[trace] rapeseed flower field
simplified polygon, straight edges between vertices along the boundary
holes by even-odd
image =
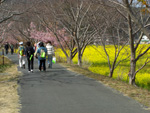
[[[103,46],[99,46],[89,45],[91,46],[87,46],[83,55],[82,61],[83,59],[83,65],[88,65],[88,69],[94,73],[95,73],[102,75],[107,76],[109,75],[109,68],[107,60],[107,56],[106,56],[104,51],[102,47]],[[117,61],[119,61],[122,59],[126,59],[119,64],[115,70],[113,75],[113,79],[118,79],[123,81],[128,82],[128,75],[130,68],[130,50],[129,45],[128,45],[124,47],[122,51],[121,51]],[[142,87],[150,90],[150,63],[148,63],[144,68],[137,73],[136,78],[136,84],[140,87]],[[110,58],[110,62],[113,62],[115,53],[115,49],[113,45],[108,45],[107,44],[106,49],[108,53]],[[145,61],[149,56],[150,58],[150,51],[148,51],[142,58],[141,57],[137,63],[137,69],[141,67],[145,62]],[[136,55],[137,55],[144,51],[149,45],[144,44],[139,46],[137,52],[136,50]],[[58,56],[60,60],[61,59],[66,60],[64,53],[59,49],[57,49],[56,52],[57,58]],[[77,64],[77,54],[73,60],[73,63]]]

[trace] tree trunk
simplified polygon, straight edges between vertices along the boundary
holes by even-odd
[[[70,64],[70,57],[67,57],[67,63]]]
[[[135,85],[135,77],[136,73],[135,75],[136,67],[136,63],[135,59],[131,57],[130,67],[129,78],[129,84],[134,85]]]
[[[110,78],[112,78],[114,70],[115,69],[111,69],[109,75]]]
[[[70,55],[67,59],[67,63],[72,64],[72,52],[70,50]]]
[[[135,61],[136,53],[136,48],[134,48],[134,38],[132,28],[132,23],[130,15],[128,13],[128,19],[129,33],[130,48],[131,54],[130,66],[129,79],[129,84],[134,85],[135,83],[135,77],[136,73],[135,75],[136,69],[136,59]]]
[[[116,56],[112,65],[112,67],[110,67],[110,71],[109,76],[111,79],[113,76],[114,71],[116,62],[117,61],[117,57]]]
[[[82,64],[82,58],[81,51],[82,50],[78,49],[78,64],[81,68]]]

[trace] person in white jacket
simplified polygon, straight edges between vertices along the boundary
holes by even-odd
[[[24,68],[25,70],[25,47],[23,46],[23,42],[19,42],[19,46],[20,45],[18,49],[18,53],[19,63],[20,68]]]
[[[54,48],[51,43],[51,41],[48,41],[46,45],[47,50],[48,62],[48,68],[52,68],[52,59],[54,55],[55,57]]]
[[[37,60],[38,57],[37,54],[37,49],[38,51],[39,47],[40,42],[39,41],[36,45],[35,43],[35,51],[34,56]],[[38,66],[40,65],[40,62],[38,58]]]

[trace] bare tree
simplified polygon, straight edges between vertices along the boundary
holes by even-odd
[[[14,22],[14,23],[18,21],[19,21],[20,17],[21,16],[26,13],[36,4],[38,3],[34,3],[34,2],[29,0],[29,1],[28,0],[24,1],[24,0],[19,1],[15,0],[7,1],[9,0],[1,0],[0,3],[1,3],[0,6],[0,24],[3,30],[2,34],[1,32],[0,37],[1,35],[0,39],[0,43],[2,43],[5,39],[6,37],[4,36],[5,32],[4,31],[8,31],[10,30],[6,30],[9,28],[9,24],[12,22]],[[30,2],[30,4],[27,2],[31,1]]]
[[[66,31],[66,29],[64,33],[65,34],[60,33],[59,31],[63,30],[64,32],[64,28],[63,27],[59,25],[58,21],[58,17],[60,13],[61,9],[60,7],[63,2],[61,1],[45,1],[41,2],[38,6],[34,8],[34,12],[33,12],[35,16],[39,19],[41,24],[46,28],[48,28],[50,32],[52,32],[56,39],[56,40],[59,44],[59,46],[65,55],[67,59],[67,63],[72,63],[72,59],[73,59],[77,52],[77,48],[75,46],[75,41],[71,37]],[[66,41],[65,37],[69,37],[68,38]],[[42,11],[43,9],[44,11],[44,12]],[[68,52],[69,49],[69,54]]]
[[[57,39],[57,40],[60,44],[61,49],[69,60],[69,62],[72,62],[72,60],[76,54],[77,52],[78,54],[78,65],[82,66],[82,57],[84,50],[89,43],[90,43],[92,39],[95,34],[93,30],[91,28],[89,23],[88,22],[88,18],[87,14],[90,8],[91,4],[89,5],[87,2],[83,1],[65,0],[63,1],[59,1],[59,3],[55,2],[52,4],[51,2],[49,5],[45,5],[47,10],[48,10],[48,14],[46,11],[44,14],[44,16],[39,14],[38,15],[38,16],[43,23],[54,33]],[[63,39],[63,37],[57,31],[60,29],[65,29],[66,33],[66,35],[70,37],[70,40],[67,42],[65,42],[66,47],[69,49],[70,53],[69,56],[66,49],[60,42],[60,38]],[[50,17],[53,16],[54,18]],[[49,18],[51,19],[48,19]]]
[[[107,60],[110,72],[109,73],[109,77],[112,77],[114,72],[114,71],[119,64],[121,62],[128,59],[126,58],[129,58],[129,54],[128,51],[121,52],[123,51],[121,50],[125,50],[126,45],[128,41],[126,29],[127,24],[125,20],[120,14],[121,13],[117,13],[117,10],[113,7],[109,6],[110,3],[106,3],[105,1],[100,1],[95,3],[94,1],[93,1],[95,4],[94,9],[95,10],[92,10],[91,20],[93,24],[93,26],[96,30],[97,31],[97,35],[98,39],[95,38],[96,42],[100,42],[97,44],[101,45],[102,48],[105,54],[106,55],[103,55],[106,59]],[[107,47],[108,43],[109,45],[113,45],[114,51],[110,52],[110,51]],[[113,55],[115,57],[111,58],[113,57],[109,57]],[[122,57],[125,56],[127,57]]]
[[[126,18],[127,18],[128,24],[128,30],[130,46],[131,57],[130,62],[129,82],[129,84],[135,85],[135,81],[137,72],[139,72],[149,61],[148,57],[141,67],[137,69],[137,65],[136,67],[137,62],[150,48],[150,47],[147,48],[141,52],[142,53],[137,54],[137,50],[139,46],[141,40],[143,36],[144,35],[145,35],[149,37],[149,33],[148,31],[150,24],[150,15],[142,14],[141,12],[142,6],[140,7],[138,7],[139,3],[137,0],[122,0],[122,2],[115,1],[109,0],[111,2],[117,5],[116,9]],[[118,7],[119,7],[123,8],[126,12],[127,13],[122,13]]]
[[[62,10],[62,12],[57,18],[59,25],[63,27],[62,28],[66,29],[66,30],[68,33],[73,39],[74,40],[77,47],[78,57],[78,65],[81,66],[82,66],[82,57],[85,49],[87,45],[91,43],[92,40],[96,33],[94,29],[93,30],[89,22],[89,18],[88,14],[90,9],[92,5],[93,4],[88,1],[76,1],[64,0],[64,5],[61,10]]]

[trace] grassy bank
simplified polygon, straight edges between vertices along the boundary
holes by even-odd
[[[13,64],[12,63],[10,60],[5,57],[5,63],[3,66],[2,57],[1,55],[0,57],[0,113],[19,113],[20,108],[18,92],[17,93],[18,86],[17,81],[18,77],[20,74],[17,69],[17,65]]]
[[[2,55],[0,55],[0,73],[1,73],[7,68],[11,67],[12,64],[10,60],[7,59],[9,58],[4,57],[4,59]],[[4,66],[3,63],[3,59],[4,61]]]

